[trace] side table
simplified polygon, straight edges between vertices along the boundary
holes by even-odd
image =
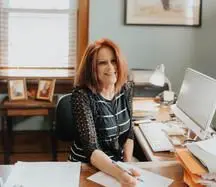
[[[35,100],[30,99],[26,100],[14,101],[9,101],[8,97],[7,97],[3,100],[1,104],[1,108],[3,112],[3,123],[2,125],[4,137],[4,163],[9,165],[10,161],[10,157],[12,149],[13,139],[13,130],[12,117],[25,116],[23,117],[32,116],[47,116],[49,117],[50,129],[50,135],[52,151],[52,159],[55,161],[57,157],[56,148],[56,139],[54,135],[55,115],[55,110],[57,102],[57,96],[54,96],[53,100],[52,102]]]

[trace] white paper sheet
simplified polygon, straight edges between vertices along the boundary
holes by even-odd
[[[138,178],[142,178],[140,179],[144,180],[144,185],[142,182],[138,182],[137,187],[144,187],[142,186],[149,187],[157,186],[164,187],[168,187],[173,181],[173,180],[145,170],[139,168],[126,163],[123,165],[125,165],[129,168],[135,168],[141,172],[141,176]],[[93,181],[106,187],[121,187],[120,183],[114,178],[102,172],[98,172],[95,174],[91,175],[88,179]]]
[[[196,142],[194,143],[197,145],[202,149],[207,152],[215,156],[216,156],[216,137],[214,137],[212,138],[207,140]]]
[[[66,187],[79,187],[80,173],[81,163],[79,162],[19,162],[17,163],[16,163],[4,186],[5,187],[13,187],[14,185],[18,185],[24,187],[57,187],[61,186]]]
[[[161,105],[153,101],[147,101],[143,100],[145,101],[137,100],[138,101],[134,100],[133,103],[133,111],[142,111],[155,112],[159,110],[159,105]]]
[[[102,185],[106,187],[121,187],[120,183],[114,178],[100,171],[101,172],[98,172],[94,174],[87,178],[88,179]]]
[[[197,142],[190,143],[186,145],[190,152],[192,152],[202,163],[202,164],[208,168],[209,173],[216,173],[216,161],[215,163],[216,155],[216,148],[215,144],[216,142],[216,138],[212,138],[210,139]]]

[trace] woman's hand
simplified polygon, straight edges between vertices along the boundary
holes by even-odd
[[[128,174],[126,171],[122,171],[122,173],[119,177],[119,182],[121,183],[121,187],[136,187],[137,181],[136,177],[139,176],[140,176],[140,172],[134,169],[130,169],[131,173],[132,174]]]

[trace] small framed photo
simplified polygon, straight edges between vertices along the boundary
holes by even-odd
[[[38,88],[36,98],[42,100],[46,100],[51,102],[53,98],[54,91],[55,85],[55,81],[57,80],[53,79],[40,79],[38,84]]]
[[[26,84],[26,80],[24,79],[11,79],[9,80],[8,81],[8,92],[9,100],[13,101],[16,100],[26,100],[27,98]]]

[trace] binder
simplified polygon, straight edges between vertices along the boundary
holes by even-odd
[[[184,169],[184,178],[183,178],[185,183],[189,185],[191,187],[204,187],[204,185],[202,185],[203,181],[203,180],[201,176],[209,172],[207,170],[204,166],[203,167],[200,163],[188,150],[184,148],[185,149],[176,149],[176,157],[179,162],[180,162]]]
[[[190,174],[186,171],[184,171],[184,178],[183,179],[186,184],[191,187],[203,187],[205,186],[194,182],[193,179],[192,179]]]
[[[200,163],[190,152],[188,149],[184,148],[182,149],[176,149],[176,153],[178,157],[179,157],[183,164],[188,170],[190,173],[195,174],[200,176],[204,174],[208,173],[208,170],[202,165]]]

